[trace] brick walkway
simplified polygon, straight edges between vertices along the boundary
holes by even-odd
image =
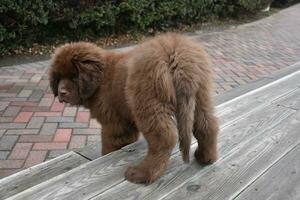
[[[66,107],[53,98],[48,85],[47,68],[49,61],[0,68],[0,178],[49,159],[75,148],[79,148],[91,143],[100,142],[99,125],[95,120],[91,119],[88,111],[81,108]],[[267,75],[275,71],[300,61],[300,11],[300,3],[271,17],[232,30],[196,36],[195,40],[201,42],[212,57],[214,66],[216,86],[216,93],[219,94]]]

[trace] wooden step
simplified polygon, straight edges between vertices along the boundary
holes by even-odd
[[[39,184],[52,178],[58,175],[66,172],[74,168],[75,168],[84,163],[89,162],[89,160],[83,157],[78,154],[73,152],[70,152],[65,154],[48,161],[29,168],[27,169],[7,177],[0,180],[0,199],[4,199],[8,197],[12,196],[25,190],[35,185]]]
[[[299,120],[296,124],[294,120],[299,113],[300,112],[289,108],[284,108],[280,111],[279,107],[274,106],[273,111],[278,116],[282,115],[278,112],[287,112],[290,114],[286,117],[280,117],[282,121],[279,123],[275,123],[270,127],[267,130],[261,131],[262,127],[258,124],[255,132],[250,133],[248,138],[244,137],[232,151],[222,157],[217,163],[194,174],[192,178],[187,181],[179,187],[174,189],[161,199],[178,199],[182,198],[195,199],[234,199],[256,179],[266,172],[272,165],[285,157],[287,153],[300,144],[300,136],[299,132],[300,128]],[[253,125],[248,123],[248,121],[243,121],[244,127]],[[200,187],[196,190],[192,189],[191,188]],[[300,90],[296,93],[300,96]],[[268,118],[269,114],[264,117]],[[240,135],[236,135],[236,137],[240,137]],[[287,99],[292,101],[294,99]]]
[[[218,162],[210,166],[204,167],[199,166],[193,159],[190,165],[183,164],[179,153],[175,155],[172,159],[164,177],[160,178],[160,182],[144,187],[140,187],[134,184],[129,183],[125,181],[98,195],[94,199],[129,199],[133,197],[137,199],[158,199],[166,197],[168,199],[214,199],[214,197],[221,197],[217,199],[230,199],[226,195],[231,194],[242,185],[239,181],[247,178],[251,178],[254,172],[252,168],[257,168],[262,166],[246,166],[251,158],[248,154],[252,155],[254,158],[259,157],[259,150],[263,151],[268,142],[273,142],[273,135],[286,138],[285,148],[288,148],[288,139],[297,135],[300,125],[288,129],[297,112],[292,109],[271,104],[262,109],[252,113],[252,114],[222,129],[218,145],[220,154]],[[246,172],[242,170],[251,170],[248,175],[250,177],[243,177],[237,172],[236,177],[231,177],[233,171],[240,169],[242,174]],[[265,156],[271,159],[275,158],[270,155],[278,156],[274,152],[278,146],[270,146],[271,151]],[[290,130],[289,135],[285,137],[285,134],[280,135],[283,130]],[[281,125],[283,127],[277,135],[274,133]],[[300,141],[300,136],[295,138],[295,144]],[[226,194],[218,193],[218,190],[225,191]],[[194,151],[197,145],[192,145]],[[235,178],[231,183],[231,178]],[[237,187],[233,184],[239,184]],[[221,187],[229,187],[227,189]],[[300,96],[300,89],[298,93]]]
[[[299,90],[300,70],[241,96],[217,106],[216,112],[220,120],[221,130],[219,138],[219,145],[220,159],[213,165],[202,167],[193,160],[190,164],[183,164],[177,147],[173,152],[172,157],[167,170],[163,176],[149,186],[134,184],[124,180],[124,173],[128,165],[136,163],[146,154],[146,142],[141,141],[87,163],[83,164],[76,168],[32,187],[12,197],[11,199],[105,199],[173,199],[186,199],[187,195],[192,199],[197,199],[201,197],[226,199],[226,197],[235,197],[258,177],[272,166],[277,160],[282,158],[299,143],[300,139],[295,130],[299,130],[299,123],[295,123],[295,117],[299,115],[298,105],[294,98],[299,99],[300,89]],[[192,150],[196,148],[195,140],[193,141]]]
[[[299,144],[290,151],[280,159],[276,162],[263,174],[253,182],[243,191],[237,196],[236,200],[264,199],[268,199],[271,195],[273,199],[300,199],[299,193],[300,189],[300,172],[299,174],[300,168],[300,146]]]

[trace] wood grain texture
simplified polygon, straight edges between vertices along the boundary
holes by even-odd
[[[276,163],[265,173],[256,180],[249,186],[240,194],[234,199],[238,200],[255,200],[262,199],[283,200],[281,199],[287,200],[291,200],[300,199],[300,145],[297,146]]]
[[[240,121],[238,121],[227,127],[222,130],[218,144],[220,156],[220,159],[224,159],[237,151],[246,144],[257,140],[258,137],[262,138],[261,136],[276,126],[280,124],[287,118],[295,112],[295,111],[282,107],[271,105],[261,110],[256,112]],[[191,164],[184,164],[179,153],[178,153],[173,156],[165,173],[164,176],[157,180],[157,181],[146,187],[130,183],[125,181],[99,195],[94,199],[159,199],[188,180],[196,174],[209,167],[204,168],[197,164],[193,158]],[[195,151],[196,145],[192,145],[192,151]]]
[[[66,172],[80,165],[89,161],[83,157],[73,152],[68,153],[63,155],[56,158],[24,170],[13,175],[0,180],[0,199],[4,199],[11,196],[23,191],[31,187],[54,177],[58,175]]]
[[[274,102],[272,101],[273,104],[284,106],[295,110],[299,110],[300,108],[300,92],[293,92],[288,95],[291,96],[289,101],[286,101],[285,98],[281,98]]]
[[[217,114],[219,118],[220,123],[225,125],[229,121],[239,115],[247,114],[249,109],[253,109],[254,110],[276,100],[287,95],[287,94],[292,93],[296,90],[299,89],[300,71],[297,71],[289,76],[278,80],[245,94],[238,97],[234,99],[224,103],[217,107]],[[296,84],[294,83],[298,83],[298,85]]]
[[[132,146],[128,146],[118,151],[113,152],[90,162],[82,165],[64,174],[55,177],[20,193],[12,197],[12,199],[32,200],[39,199],[39,200],[46,199],[81,199],[87,199],[93,196],[99,192],[103,191],[124,180],[123,174],[126,170],[126,166],[130,163],[136,162],[136,158],[142,157],[146,150],[146,142],[141,141]]]
[[[100,157],[101,157],[101,142],[95,142],[93,143],[88,145],[82,148],[78,149],[74,149],[72,150],[79,154],[85,157],[90,160],[94,160]]]
[[[228,157],[218,162],[200,173],[193,176],[189,181],[185,183],[179,188],[174,188],[172,193],[167,195],[164,199],[178,199],[182,198],[195,199],[232,199],[266,171],[275,163],[287,154],[293,148],[300,143],[300,136],[299,131],[300,127],[300,123],[295,123],[295,113],[286,120],[271,130],[265,132],[259,137],[235,150],[235,152]]]

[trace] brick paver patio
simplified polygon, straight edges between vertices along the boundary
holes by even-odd
[[[68,107],[58,102],[51,93],[48,84],[47,69],[49,61],[0,68],[0,178],[57,156],[75,148],[79,148],[100,141],[99,130],[100,126],[95,120],[91,119],[88,111],[81,108]],[[220,94],[231,89],[270,74],[275,71],[300,61],[300,3],[277,14],[254,23],[242,26],[238,28],[220,32],[200,35],[195,37],[195,41],[201,41],[212,58],[215,75],[216,86],[215,90],[216,94]]]

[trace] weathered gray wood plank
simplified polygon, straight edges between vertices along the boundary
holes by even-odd
[[[292,96],[288,99],[292,99],[290,101],[286,102],[285,98],[279,98],[276,102],[272,103],[275,104],[287,107],[292,109],[299,110],[300,108],[300,95],[299,91],[298,93],[293,93],[293,92],[288,95]],[[300,80],[299,81],[300,83]]]
[[[98,193],[98,191],[102,191],[113,185],[118,183],[124,180],[123,175],[124,172],[128,163],[133,163],[136,159],[136,155],[145,153],[146,149],[146,142],[139,142],[123,148],[123,150],[116,151],[88,163],[82,165],[64,174],[55,177],[47,181],[35,186],[12,197],[13,200],[20,199],[24,200],[26,199],[30,200],[55,199],[59,200],[62,199],[79,199],[79,200],[91,198],[94,193]]]
[[[74,149],[72,150],[79,154],[89,159],[90,160],[94,160],[100,157],[101,157],[101,142],[99,141],[100,142],[95,142],[84,147],[79,149]]]
[[[251,115],[223,129],[218,143],[220,156],[223,159],[234,153],[244,145],[254,140],[255,142],[257,137],[266,137],[265,132],[269,131],[277,125],[281,124],[286,119],[296,111],[287,108],[270,105],[262,110],[255,112]],[[200,171],[201,172],[202,167],[200,166],[193,160],[191,165],[183,164],[179,153],[178,152],[171,160],[166,172],[162,178],[147,187],[144,187],[124,181],[120,184],[115,186],[109,190],[106,191],[102,194],[100,194],[94,199],[159,199],[189,179]],[[194,150],[196,146],[194,144],[192,150]]]
[[[253,200],[264,199],[289,200],[293,200],[300,199],[300,145],[298,145],[281,159],[276,163],[264,174],[260,177],[240,194],[234,199],[238,200]]]
[[[123,181],[124,181],[123,174],[127,165],[138,161],[136,159],[142,157],[146,151],[144,143],[138,143],[123,149],[122,151],[114,152],[110,155],[105,156],[87,164],[85,164],[73,170],[34,187],[29,190],[25,191],[14,197],[14,199],[69,199],[85,199],[90,198]],[[230,113],[236,112],[236,115],[232,117],[232,121],[236,121],[236,118],[240,119],[247,116],[243,113],[248,113],[252,111],[253,107],[246,105],[242,106],[234,106],[237,108],[230,109]],[[240,105],[247,99],[253,98],[251,94],[250,96],[246,96],[220,106],[217,108],[217,112],[231,105]],[[281,83],[283,88],[280,93],[271,92],[268,98],[273,99],[273,100],[284,94],[291,92],[295,88],[291,89],[287,85]],[[256,103],[263,102],[265,106],[269,101],[264,102],[260,97],[263,97],[269,91],[267,88],[264,90],[258,90],[262,93],[252,100],[258,102]],[[290,113],[282,111],[278,119],[283,116],[288,116]],[[241,113],[235,111],[237,110],[241,110],[242,107],[243,109]],[[224,118],[231,118],[226,115],[223,115]],[[136,149],[130,153],[130,148]],[[280,89],[281,86],[277,85]],[[243,115],[242,118],[239,114]],[[257,125],[258,128],[261,125]]]
[[[223,103],[222,105],[218,107],[217,112],[219,118],[220,124],[224,124],[234,118],[238,115],[247,114],[250,107],[253,111],[261,106],[265,106],[265,104],[276,100],[276,99],[286,95],[287,94],[293,92],[293,90],[298,89],[300,85],[299,81],[300,79],[300,70],[287,76],[270,83],[262,87],[247,93],[227,102]]]
[[[270,131],[264,132],[262,136],[242,146],[227,158],[221,160],[215,164],[201,171],[184,184],[178,188],[173,188],[173,192],[164,197],[163,199],[195,199],[232,199],[267,170],[296,146],[300,143],[300,136],[299,132],[300,126],[299,120],[296,124],[294,120],[296,114],[295,114]]]
[[[47,180],[58,175],[66,172],[80,165],[89,161],[81,156],[73,152],[68,153],[48,161],[32,167],[0,180],[0,199],[4,199],[11,196],[23,191],[31,187]]]

